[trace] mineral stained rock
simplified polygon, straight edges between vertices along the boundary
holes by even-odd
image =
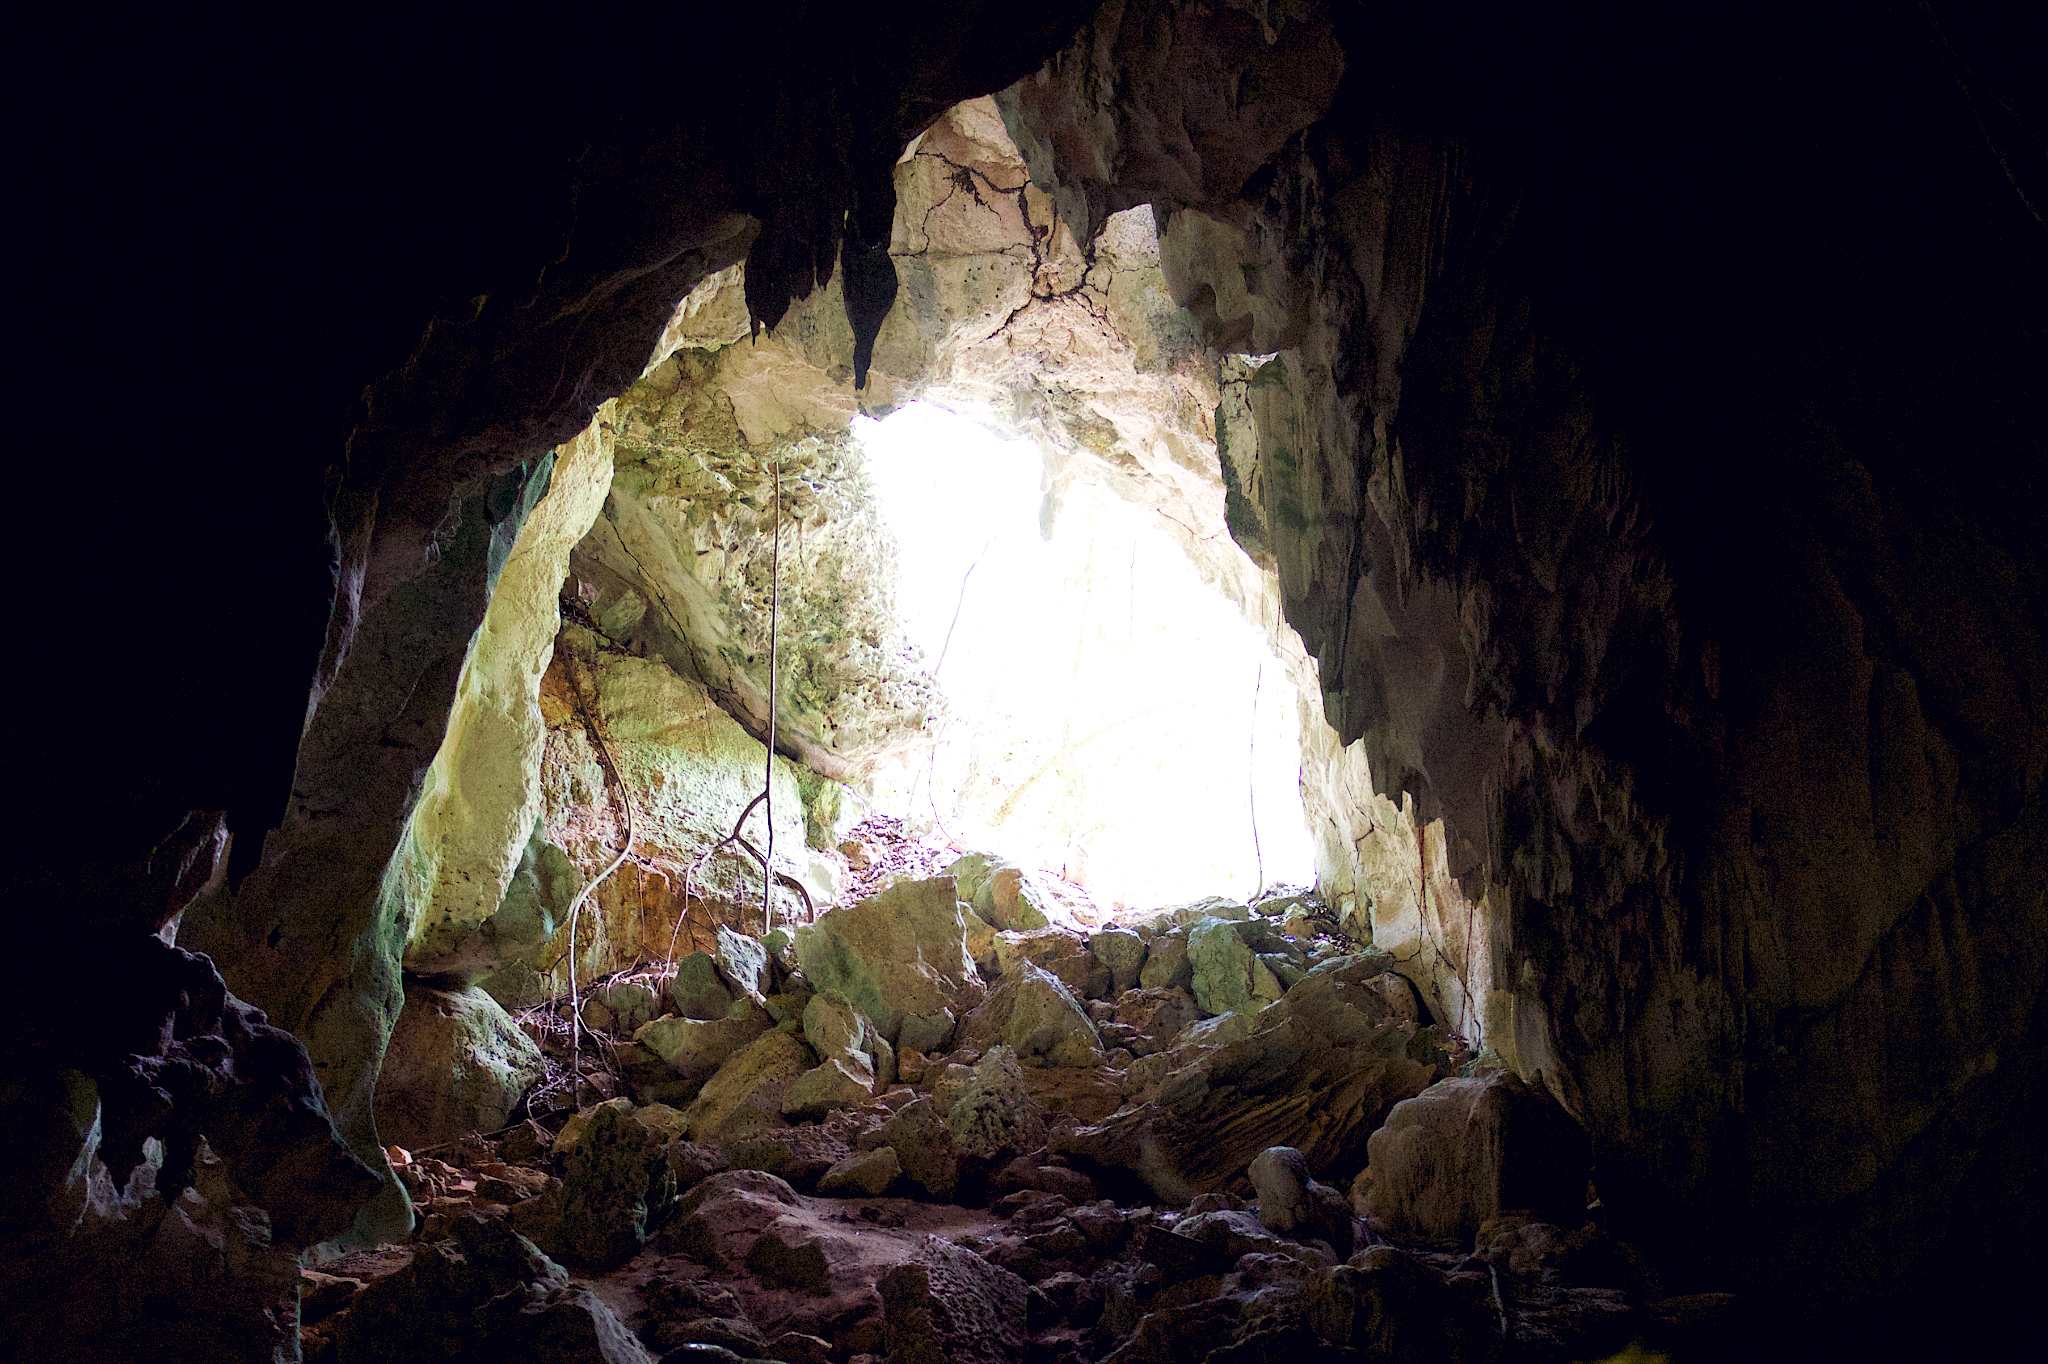
[[[898,884],[861,904],[824,913],[815,923],[797,929],[794,952],[804,973],[818,991],[844,1000],[869,1018],[886,1038],[893,1040],[906,1015],[933,1017],[957,1004],[965,989],[980,978],[965,946],[966,929],[951,876]]]
[[[489,994],[475,987],[441,991],[417,984],[406,987],[405,1003],[392,1034],[379,1083],[376,1112],[380,1133],[390,1142],[409,1148],[449,1143],[470,1133],[500,1130],[527,1091],[542,1078],[543,1063],[539,1049]]]

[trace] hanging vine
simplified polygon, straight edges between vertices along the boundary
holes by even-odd
[[[608,790],[615,794],[626,836],[614,857],[576,893],[567,915],[568,943],[565,955],[568,964],[571,1041],[571,1065],[572,1103],[580,1101],[581,998],[577,976],[577,937],[583,903],[628,859],[636,834],[635,815],[629,790],[617,766],[594,703],[585,690],[574,651],[564,651],[565,671],[578,711],[605,774]]]

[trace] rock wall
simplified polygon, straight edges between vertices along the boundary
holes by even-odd
[[[1202,101],[1223,61],[1255,71],[1328,32],[1317,7],[1113,4],[1043,73],[1000,97],[1035,179],[1085,227],[1105,204],[1150,200],[1162,221],[1169,280],[1215,339],[1279,357],[1257,372],[1243,403],[1259,452],[1239,481],[1341,738],[1360,741],[1377,789],[1404,793],[1443,838],[1445,870],[1479,899],[1493,1043],[1555,1092],[1589,1128],[1609,1209],[1634,1225],[1680,1227],[1708,1259],[1732,1250],[1766,1290],[1793,1264],[1824,1294],[1863,1294],[2010,1234],[2034,1165],[2010,1163],[2019,1113],[2040,1102],[2048,899],[2023,868],[2043,853],[2043,623],[2036,438],[2015,418],[2008,380],[2043,355],[2024,318],[2044,297],[2021,196],[1971,134],[1965,105],[1921,28],[1873,21],[1845,53],[1824,23],[1782,34],[1761,54],[1742,15],[1703,24],[1680,70],[1602,19],[1568,31],[1385,10],[1347,12],[1334,26],[1353,76],[1317,125],[1281,144]],[[1727,69],[1782,83],[1738,111],[1697,73]],[[1963,350],[1931,371],[1906,359],[1932,333]],[[1247,59],[1218,38],[1230,25],[1273,24]],[[1934,451],[1957,444],[1949,423],[1967,429],[1971,473]],[[1973,1227],[1949,1208],[2009,1210]],[[1956,249],[1969,284],[1944,285]]]
[[[567,629],[545,682],[543,705],[550,726],[539,770],[544,812],[534,836],[562,852],[587,875],[606,865],[625,839],[623,812],[596,749],[593,733],[602,735],[633,807],[634,839],[629,859],[588,900],[577,942],[582,980],[665,954],[675,933],[677,955],[706,947],[720,922],[761,931],[761,865],[734,846],[706,860],[762,786],[767,751],[708,695],[660,661],[624,653],[577,627]],[[810,874],[803,796],[796,765],[778,756],[774,766],[774,866],[800,880]],[[487,982],[499,999],[524,1004],[567,990],[565,922],[545,946]],[[746,825],[747,837],[766,853],[767,813],[755,812]],[[800,908],[790,892],[778,885],[773,894],[774,912],[783,919]],[[685,882],[692,872],[688,917],[676,932],[684,911]]]
[[[457,688],[454,708],[402,842],[387,874],[383,893],[396,903],[388,911],[411,926],[404,967],[411,973],[466,983],[488,974],[520,949],[536,945],[522,928],[496,917],[541,812],[540,770],[545,731],[541,708],[541,676],[553,655],[560,622],[558,603],[572,548],[587,533],[606,496],[613,474],[612,404],[606,404],[585,430],[553,455],[547,491],[527,518],[505,562]]]
[[[218,73],[221,107],[273,109],[272,119],[223,118],[160,90],[196,135],[136,156],[125,119],[80,124],[89,147],[180,201],[227,163],[247,172],[198,207],[164,212],[158,227],[180,277],[262,281],[238,301],[173,294],[166,311],[207,323],[150,383],[166,428],[196,442],[131,488],[105,579],[148,584],[147,651],[195,665],[138,719],[166,757],[133,822],[155,838],[188,808],[232,806],[245,876],[230,905],[192,925],[235,988],[305,1040],[343,1132],[364,1159],[379,1161],[370,1109],[378,1061],[400,999],[399,960],[408,934],[380,893],[452,710],[461,670],[519,515],[531,462],[587,426],[596,408],[642,374],[680,299],[707,277],[750,257],[744,293],[751,318],[772,328],[837,262],[857,332],[867,337],[897,288],[886,254],[890,168],[903,145],[947,107],[1026,72],[1078,20],[1083,6],[1064,2],[1026,16],[947,4],[908,17],[924,40],[909,50],[860,15],[827,5],[761,18],[693,13],[653,21],[628,44],[598,15],[475,28],[454,18],[419,23],[404,46],[345,34],[303,59],[307,69],[386,70],[417,99],[337,110],[319,80],[279,81],[299,66],[241,35],[165,65]],[[225,582],[243,628],[228,653],[188,624],[194,604]],[[686,110],[670,96],[676,50],[742,54],[710,64]],[[198,399],[221,390],[229,352],[240,355],[246,400],[231,413]],[[106,258],[132,258],[132,242],[103,242],[64,276],[99,282]],[[361,1231],[390,1236],[407,1224],[395,1182]],[[162,75],[122,53],[125,93],[158,90]],[[81,225],[81,242],[135,220],[108,207]],[[309,297],[276,281],[316,280],[325,329],[305,325]],[[280,127],[303,132],[286,158],[265,141]],[[191,571],[156,579],[195,544],[205,547]],[[311,676],[305,706],[277,704]],[[92,316],[93,303],[70,298],[63,316]]]

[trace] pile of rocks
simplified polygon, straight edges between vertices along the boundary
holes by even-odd
[[[1473,1062],[1425,1013],[1389,958],[1329,937],[1299,898],[1253,906],[1210,900],[1087,932],[1031,920],[1032,886],[972,857],[952,875],[906,882],[768,942],[720,931],[715,950],[687,959],[661,989],[613,990],[591,1001],[632,1026],[615,1059],[628,1092],[571,1115],[552,1135],[532,1125],[411,1168],[429,1245],[400,1276],[377,1281],[308,1334],[325,1350],[393,1349],[380,1322],[424,1279],[495,1333],[503,1294],[518,1296],[589,1357],[825,1361],[1181,1360],[1596,1357],[1711,1320],[1718,1302],[1665,1300],[1628,1253],[1587,1223],[1587,1150],[1574,1125],[1543,1095]],[[502,1277],[496,1289],[458,1282],[463,1274]]]

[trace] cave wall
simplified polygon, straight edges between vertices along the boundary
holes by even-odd
[[[1278,355],[1250,394],[1265,538],[1339,736],[1362,741],[1374,785],[1443,824],[1448,870],[1483,905],[1493,1042],[1588,1127],[1610,1215],[1680,1259],[1774,1290],[1860,1297],[1988,1248],[2039,1207],[2039,1157],[2015,1159],[2042,1073],[2044,621],[2038,426],[2021,375],[2042,373],[2040,225],[1982,107],[2012,109],[2011,49],[1959,30],[2004,105],[1959,78],[1936,12],[1793,20],[1735,6],[1687,28],[1683,59],[1648,25],[1602,10],[1555,24],[1474,8],[1112,4],[1042,73],[999,97],[1037,180],[1084,225],[1101,205],[1150,200],[1164,225],[1169,277],[1213,337]],[[1275,57],[1335,29],[1348,82],[1330,111],[1275,155],[1252,155],[1213,74],[1243,53],[1223,36],[1259,23]]]
[[[1308,368],[1276,405],[1304,420],[1289,616],[1319,657],[1340,733],[1365,742],[1378,784],[1444,821],[1452,868],[1487,885],[1495,979],[1512,983],[1515,1052],[1587,1121],[1616,1216],[1699,1216],[1710,1255],[1757,1231],[1756,1277],[1811,1267],[1831,1289],[1909,1277],[1944,1246],[1983,1247],[2038,1207],[2044,768],[2040,428],[2026,404],[2043,370],[2038,94],[2021,78],[2045,48],[2038,13],[1737,5],[1682,19],[1600,6],[1562,16],[1486,6],[1243,4],[1116,4],[1004,116],[1079,241],[1107,211],[1151,203],[1184,299],[1225,347],[1292,351]],[[1030,72],[1091,7],[912,6],[888,23],[836,4],[765,15],[643,14],[630,42],[594,13],[484,28],[460,16],[299,32],[178,16],[32,16],[20,38],[41,136],[30,141],[25,328],[42,346],[15,414],[18,448],[90,456],[22,460],[21,506],[79,508],[97,534],[82,556],[77,518],[43,517],[11,546],[19,583],[65,573],[66,601],[118,615],[125,667],[72,669],[70,620],[30,632],[8,717],[22,768],[50,774],[43,824],[9,888],[71,911],[28,917],[33,959],[81,963],[156,926],[107,868],[143,859],[190,809],[228,809],[251,923],[289,944],[275,967],[221,963],[332,1065],[375,1041],[398,948],[374,919],[379,877],[440,742],[497,534],[536,461],[642,372],[679,296],[752,250],[744,291],[756,319],[780,321],[852,225],[847,312],[871,326],[887,307],[885,178],[904,144],[943,109]],[[1348,73],[1332,109],[1298,108],[1335,35]],[[88,506],[76,495],[83,468],[121,471]],[[325,1032],[304,1008],[313,995],[355,1018]]]
[[[305,15],[299,28],[140,14],[88,39],[75,15],[38,14],[20,36],[39,69],[20,93],[64,112],[33,152],[38,268],[24,317],[49,341],[28,433],[75,449],[71,414],[103,405],[107,375],[127,373],[121,404],[148,424],[143,442],[104,429],[88,441],[119,487],[75,583],[84,601],[123,602],[128,637],[153,684],[107,669],[51,696],[54,661],[36,650],[37,691],[77,723],[52,724],[10,706],[22,758],[53,773],[52,807],[107,813],[63,820],[11,882],[92,908],[39,927],[36,947],[54,962],[91,959],[111,935],[151,931],[151,914],[94,892],[106,865],[141,857],[192,809],[226,809],[234,835],[232,912],[191,923],[235,990],[303,1039],[345,1138],[381,1169],[369,1107],[377,1060],[397,1005],[403,932],[382,897],[382,875],[419,799],[497,568],[538,485],[536,466],[643,371],[679,300],[707,276],[750,258],[745,297],[754,320],[771,326],[826,273],[851,277],[846,307],[870,326],[895,291],[886,256],[890,171],[903,145],[944,109],[1029,71],[1085,11],[1068,0],[1021,15],[973,4],[899,6],[886,24],[839,5],[641,15],[628,42],[609,16]],[[82,461],[39,466],[23,496],[69,503]],[[391,1183],[359,1232],[389,1236],[409,1220]],[[133,317],[161,320],[174,339],[135,364]],[[30,562],[75,560],[54,525],[30,538]],[[690,99],[674,98],[676,65],[691,64]]]

